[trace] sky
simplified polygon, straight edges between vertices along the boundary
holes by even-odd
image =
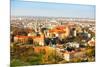
[[[83,5],[75,4],[71,4],[65,3],[67,4],[63,3],[53,3],[39,2],[34,2],[36,1],[32,2],[25,1],[15,0],[11,0],[11,16],[41,16],[56,17],[73,17],[88,18],[95,18],[95,5]]]

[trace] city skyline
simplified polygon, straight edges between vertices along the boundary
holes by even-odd
[[[72,4],[68,4],[58,3],[60,4],[56,3],[52,3],[38,2],[28,2],[17,0],[11,0],[11,16],[43,16],[52,17],[50,16],[55,17],[74,17],[87,18],[91,18],[95,19],[95,5],[84,5]]]

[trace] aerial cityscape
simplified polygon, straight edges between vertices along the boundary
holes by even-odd
[[[95,6],[93,5],[85,5],[67,4],[53,3],[35,2],[29,2],[12,0],[11,3],[11,12],[10,31],[10,43],[11,41],[10,48],[10,54],[11,58],[10,59],[10,63],[12,67],[17,66],[23,66],[36,65],[55,64],[71,63],[88,62],[94,62],[95,60],[95,49],[96,43],[95,45],[96,40],[95,36],[96,32],[95,26]]]

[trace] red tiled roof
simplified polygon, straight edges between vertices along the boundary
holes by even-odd
[[[34,36],[17,36],[15,37],[22,38],[34,38]]]
[[[22,38],[44,38],[41,36],[17,36],[15,37]]]
[[[57,26],[56,29],[61,30],[67,28],[64,26]]]
[[[50,33],[54,32],[59,33],[65,33],[67,31],[63,30],[67,27],[63,26],[58,26],[53,29],[49,30]]]

